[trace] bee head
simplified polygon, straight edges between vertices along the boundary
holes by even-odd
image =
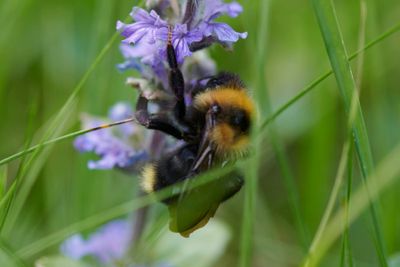
[[[254,104],[250,97],[247,93],[245,89],[241,88],[222,88],[206,91],[197,96],[195,100],[195,106],[200,110],[212,113],[214,118],[214,123],[209,130],[209,138],[216,148],[217,153],[222,155],[231,154],[240,154],[246,151],[248,147],[250,130],[254,116]]]

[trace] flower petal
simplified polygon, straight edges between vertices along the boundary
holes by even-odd
[[[210,22],[220,16],[224,14],[226,14],[231,17],[237,17],[243,10],[242,6],[238,3],[237,2],[227,3],[222,2],[224,1],[218,0],[206,0],[204,14],[204,21],[206,21]]]
[[[129,44],[140,42],[145,36],[147,42],[151,43],[155,43],[155,32],[160,28],[168,27],[167,22],[161,19],[159,15],[154,11],[152,11],[149,13],[142,8],[134,7],[130,15],[136,22],[129,24],[125,24],[120,21],[117,22],[117,30],[121,31],[122,36],[127,38],[121,42]]]
[[[111,169],[116,167],[123,168],[131,168],[136,164],[147,159],[147,153],[143,154],[144,147],[140,147],[141,151],[136,150],[129,141],[132,135],[136,134],[136,138],[139,142],[138,147],[143,144],[143,142],[146,137],[134,123],[127,123],[111,129],[110,128],[102,129],[85,134],[76,138],[74,142],[74,145],[77,150],[81,152],[93,152],[101,158],[97,161],[88,161],[88,169]],[[109,114],[112,120],[114,121],[128,118],[133,116],[133,111],[129,104],[122,102],[123,103],[118,103],[110,110]],[[97,119],[86,115],[83,119],[84,128],[89,128],[98,126],[108,122],[106,121]]]
[[[132,228],[130,224],[127,220],[115,220],[101,227],[97,232],[92,234],[87,240],[84,240],[81,235],[75,235],[64,241],[64,242],[61,246],[61,250],[63,254],[74,259],[79,259],[84,256],[89,255],[93,256],[103,263],[108,263],[122,258],[129,246],[130,240],[132,233]]]
[[[209,23],[206,30],[207,34],[211,34],[215,36],[219,41],[224,42],[236,42],[240,38],[244,39],[247,38],[247,32],[241,33],[235,31],[228,25],[224,23],[219,23],[215,22],[213,23]]]

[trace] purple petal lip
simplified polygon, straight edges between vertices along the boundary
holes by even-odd
[[[134,114],[132,107],[127,103],[123,102],[119,102],[112,107],[109,112],[109,118],[112,120],[121,120],[129,118],[133,116]]]
[[[115,220],[103,226],[96,232],[92,234],[85,240],[80,234],[76,234],[65,240],[61,246],[61,252],[68,257],[75,259],[79,259],[85,256],[93,256],[101,262],[104,263],[109,263],[116,260],[121,259],[129,247],[130,241],[132,234],[132,228],[130,224],[127,220]]]
[[[120,31],[122,36],[127,37],[121,42],[128,44],[133,44],[139,42],[142,38],[146,37],[147,42],[151,43],[155,43],[156,39],[155,32],[160,28],[164,27],[168,27],[167,22],[161,19],[159,15],[153,10],[149,13],[143,9],[136,7],[135,6],[130,14],[135,21],[134,23],[129,24],[125,24],[120,21],[117,22],[117,30]]]
[[[241,39],[247,38],[247,32],[243,33],[239,33],[235,31],[228,25],[224,23],[220,23],[215,22],[207,24],[205,32],[208,36],[212,35],[216,37],[219,41],[224,42],[235,42],[239,40],[239,38],[243,38]]]
[[[130,138],[135,134],[143,140],[145,136],[140,132],[138,132],[138,126],[133,123],[128,123],[111,128],[103,129],[88,133],[78,137],[74,140],[74,145],[77,150],[81,152],[93,152],[101,158],[97,161],[89,161],[88,166],[89,169],[111,169],[115,167],[124,168],[133,167],[131,166],[144,159],[147,154],[143,154],[144,147],[138,152],[129,142]],[[112,107],[109,112],[109,116],[112,121],[116,121],[132,117],[133,113],[132,107],[128,103],[120,102]],[[89,128],[103,124],[108,122],[91,117],[85,117],[84,122],[84,128]]]

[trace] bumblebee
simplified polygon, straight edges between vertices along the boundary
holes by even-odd
[[[144,192],[151,193],[181,181],[193,179],[197,175],[213,167],[235,159],[245,153],[248,149],[250,129],[255,115],[255,106],[243,83],[237,75],[226,72],[217,75],[199,79],[194,85],[185,87],[184,79],[176,59],[175,51],[170,41],[168,41],[166,50],[169,69],[169,80],[170,88],[175,97],[171,106],[170,110],[151,114],[148,110],[148,100],[140,95],[137,101],[135,116],[137,121],[146,128],[161,131],[181,141],[182,145],[172,151],[161,156],[159,160],[145,166],[141,176],[141,184]],[[220,203],[228,199],[240,190],[244,181],[239,172],[235,171],[225,176],[181,194],[163,201],[169,207],[170,217],[170,229],[187,237],[195,230],[205,225],[215,213]]]

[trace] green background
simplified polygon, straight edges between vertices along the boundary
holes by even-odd
[[[0,159],[22,150],[28,138],[34,135],[32,143],[38,142],[50,120],[60,109],[97,56],[115,32],[115,21],[124,19],[138,1],[78,0],[64,1],[3,0],[0,4],[0,138]],[[260,154],[257,191],[254,195],[256,208],[250,221],[253,226],[252,266],[299,266],[320,222],[325,209],[338,167],[342,147],[347,135],[347,115],[335,80],[332,75],[277,118],[272,132],[267,130],[265,142],[256,148]],[[308,1],[239,1],[245,10],[237,19],[222,18],[236,30],[249,32],[248,38],[235,44],[231,52],[216,46],[209,49],[220,70],[229,70],[239,74],[257,98],[261,122],[268,117],[269,109],[276,110],[289,100],[314,79],[331,67],[312,4]],[[18,174],[20,160],[7,164],[7,186],[17,177],[21,178],[1,233],[2,248],[18,258],[18,251],[34,242],[87,217],[135,198],[138,179],[114,170],[107,171],[87,170],[86,163],[94,155],[80,154],[74,150],[70,139],[54,145],[51,150],[44,151],[22,176]],[[360,100],[375,162],[379,163],[399,141],[400,131],[400,34],[396,33],[367,51],[360,72],[355,59],[351,64],[356,81],[361,83]],[[129,73],[120,73],[114,66],[123,61],[118,48],[119,36],[95,68],[77,96],[77,101],[68,107],[68,113],[57,126],[62,128],[55,136],[79,129],[79,114],[83,112],[104,116],[116,101],[135,101],[135,92],[124,84]],[[360,26],[365,28],[365,39],[367,43],[400,21],[400,4],[397,0],[365,1],[367,9],[365,25],[360,24],[360,1],[339,0],[334,2],[345,46],[349,54],[359,49]],[[216,215],[230,231],[231,239],[214,266],[236,266],[243,249],[242,230],[242,216],[247,214],[244,204],[246,188],[221,207]],[[400,251],[399,182],[380,195],[377,212],[388,258]],[[378,266],[369,213],[365,212],[351,227],[349,236],[352,258],[356,266]],[[340,238],[325,257],[321,266],[339,266],[342,253]],[[21,260],[29,266],[38,258],[57,253],[59,245],[53,245]],[[300,230],[293,214],[290,199],[294,195],[304,231]],[[286,189],[284,171],[293,174],[295,195]],[[353,188],[362,183],[357,160],[354,156]],[[345,200],[346,190],[344,185],[340,190],[336,208],[340,208]],[[152,213],[154,217],[167,211],[158,203]],[[15,203],[20,204],[20,212],[15,214]]]

